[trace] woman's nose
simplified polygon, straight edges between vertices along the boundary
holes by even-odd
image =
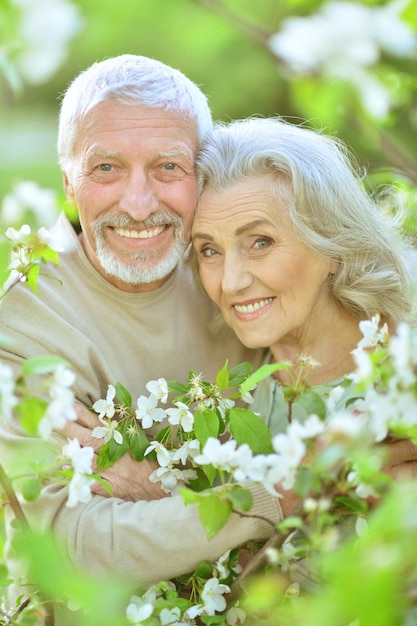
[[[249,270],[247,262],[238,255],[226,255],[224,261],[222,281],[222,289],[224,293],[232,294],[241,292],[248,288],[253,283],[253,277]]]

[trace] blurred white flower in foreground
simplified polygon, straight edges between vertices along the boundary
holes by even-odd
[[[68,0],[14,0],[14,4],[20,11],[20,22],[18,27],[17,38],[22,46],[16,60],[16,64],[21,75],[26,82],[33,84],[39,84],[48,80],[64,62],[68,53],[68,42],[82,29],[83,23],[78,7]]]
[[[15,224],[19,224],[26,219],[27,213],[31,214],[35,223],[43,226],[50,227],[55,223],[59,212],[57,197],[57,192],[51,189],[45,189],[40,187],[36,182],[28,180],[17,183],[13,188],[11,192],[4,197],[2,204],[0,218],[3,225],[7,226]]]
[[[390,105],[390,97],[388,91],[369,70],[379,61],[382,54],[403,58],[417,57],[417,36],[407,24],[401,20],[400,13],[403,8],[403,2],[394,1],[383,6],[365,6],[361,4],[342,1],[329,3],[323,6],[319,12],[306,17],[290,17],[283,21],[281,30],[270,38],[269,45],[273,53],[287,64],[297,75],[320,74],[329,77],[338,78],[350,83],[358,90],[364,106],[373,114],[382,117],[388,112]]]

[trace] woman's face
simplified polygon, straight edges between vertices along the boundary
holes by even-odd
[[[295,237],[287,207],[273,196],[271,178],[261,175],[234,184],[223,191],[206,190],[201,197],[193,226],[193,244],[197,255],[200,276],[204,287],[210,297],[219,307],[226,321],[245,345],[252,348],[272,347],[284,338],[295,344],[308,341],[317,332],[326,333],[325,321],[330,307],[334,307],[337,303],[331,294],[327,278],[329,274],[336,271],[335,264],[321,258]]]

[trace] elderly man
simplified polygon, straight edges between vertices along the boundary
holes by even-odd
[[[18,367],[29,357],[50,354],[66,358],[76,373],[75,391],[80,421],[86,427],[95,425],[87,408],[97,399],[105,397],[108,385],[119,381],[136,397],[146,392],[145,383],[158,377],[185,381],[190,369],[203,373],[211,381],[228,357],[231,366],[248,359],[256,365],[261,355],[245,350],[232,334],[217,336],[210,331],[211,306],[183,259],[189,242],[197,194],[193,163],[200,143],[213,126],[210,111],[204,94],[181,73],[157,61],[138,56],[124,55],[94,64],[74,80],[63,98],[60,118],[58,148],[67,199],[78,208],[81,231],[78,237],[66,217],[61,216],[55,230],[66,246],[59,266],[47,268],[49,277],[39,277],[39,297],[21,284],[14,287],[1,304],[0,332],[13,341],[0,349],[2,362]],[[67,488],[48,485],[34,503],[24,505],[30,524],[51,529],[64,542],[75,563],[91,573],[110,572],[122,574],[145,584],[187,573],[205,559],[213,560],[247,540],[266,537],[271,529],[260,517],[278,521],[282,516],[279,503],[259,487],[253,487],[254,511],[259,517],[248,519],[233,515],[224,529],[208,542],[194,506],[185,507],[180,496],[167,497],[146,479],[152,469],[147,461],[140,464],[130,459],[106,473],[115,495],[109,498],[98,489],[90,502],[67,508]],[[36,438],[27,438],[17,425],[3,424],[0,435],[0,452],[3,463],[12,454],[27,459],[38,454]],[[90,431],[74,424],[65,434],[78,437],[83,444],[91,443]],[[13,576],[20,575],[18,560],[11,553],[9,561]]]

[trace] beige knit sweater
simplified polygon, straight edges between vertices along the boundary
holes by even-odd
[[[0,361],[18,367],[26,359],[35,355],[54,354],[68,359],[76,373],[75,393],[78,400],[88,406],[106,394],[108,384],[120,382],[131,392],[133,398],[146,393],[145,382],[161,377],[185,382],[190,369],[203,373],[206,380],[212,380],[228,358],[231,366],[251,358],[258,366],[261,355],[246,351],[232,335],[214,338],[209,329],[211,304],[195,283],[190,269],[182,264],[161,288],[150,292],[135,294],[123,292],[111,285],[89,263],[71,225],[62,215],[56,228],[66,243],[66,252],[60,255],[61,266],[47,266],[44,272],[58,279],[40,277],[38,296],[23,285],[15,286],[0,305],[0,333],[12,340],[12,346],[0,346]],[[70,508],[66,506],[67,488],[48,486],[36,502],[24,507],[31,524],[44,528],[52,528],[56,536],[61,538],[75,563],[91,573],[110,572],[119,573],[145,584],[188,573],[203,559],[214,560],[226,551],[250,539],[267,537],[271,528],[259,519],[241,519],[234,514],[223,530],[208,541],[194,506],[185,506],[180,495],[156,501],[125,502],[117,498],[94,495],[89,503]],[[0,459],[10,468],[16,460],[28,459],[42,454],[36,440],[22,435],[18,425],[3,424],[0,433]],[[280,505],[259,486],[253,486],[254,513],[278,522],[281,516]],[[9,565],[15,577],[20,573],[18,555],[9,553]]]

